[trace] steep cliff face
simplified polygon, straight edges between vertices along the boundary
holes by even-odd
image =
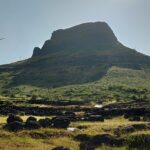
[[[75,26],[71,28],[58,30],[53,33],[51,39],[46,41],[41,49],[37,47],[34,50],[33,56],[31,58],[24,61],[4,66],[0,66],[0,74],[4,74],[6,72],[10,74],[9,79],[10,83],[6,84],[8,87],[20,85],[30,85],[42,87],[56,87],[73,84],[78,84],[90,82],[95,81],[99,79],[105,75],[107,71],[110,67],[115,66],[134,69],[141,69],[150,66],[150,57],[142,54],[132,49],[126,47],[119,42],[110,27],[106,23],[102,22],[98,22],[94,23],[87,23]]]
[[[76,26],[71,28],[65,29],[61,29],[53,32],[51,39],[46,41],[41,50],[37,50],[37,48],[34,50],[33,57],[45,54],[52,53],[59,51],[66,50],[74,50],[78,51],[81,50],[83,51],[88,50],[99,49],[107,48],[118,43],[117,39],[114,34],[113,32],[107,24],[103,22],[98,22],[94,23],[87,23],[79,25]]]

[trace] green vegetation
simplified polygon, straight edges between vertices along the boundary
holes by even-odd
[[[43,98],[53,100],[79,100],[106,101],[137,100],[141,101],[142,100],[149,100],[150,96],[150,72],[146,70],[137,70],[122,68],[117,67],[113,67],[108,70],[108,71],[104,77],[97,81],[84,84],[80,84],[72,85],[56,88],[44,88],[29,86],[30,85],[22,86],[18,86],[11,88],[5,89],[1,88],[0,90],[3,97],[23,99],[29,99],[35,97],[39,99]],[[2,82],[1,78],[0,82]]]
[[[150,67],[150,57],[140,53],[133,49],[126,47],[118,41],[110,27],[105,22],[97,22],[95,23],[86,23],[67,29],[55,31],[52,35],[51,39],[46,41],[41,49],[36,47],[32,57],[23,61],[18,62],[6,65],[0,66],[0,96],[7,98],[16,99],[30,99],[36,96],[37,99],[43,98],[53,100],[51,99],[63,100],[61,99],[88,100],[113,101],[128,100],[132,99],[135,100],[150,99]]]

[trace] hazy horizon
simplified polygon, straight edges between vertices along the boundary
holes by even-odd
[[[150,1],[146,0],[142,1],[138,0],[100,0],[102,1],[96,0],[91,1],[89,0],[64,0],[60,1],[56,0],[12,0],[14,1],[6,0],[0,0],[0,38],[7,38],[0,41],[0,64],[5,64],[25,59],[31,57],[34,47],[41,47],[47,39],[50,39],[52,32],[58,29],[63,29],[77,25],[82,23],[91,22],[95,22],[102,21],[107,23],[111,28],[120,42],[126,46],[137,50],[138,51],[147,55],[150,55],[150,37],[149,39],[150,31],[150,22],[149,18],[150,8]]]

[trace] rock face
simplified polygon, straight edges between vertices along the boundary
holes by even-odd
[[[33,55],[38,56],[40,55],[40,50],[42,50],[38,47],[35,47],[33,51]]]
[[[98,22],[94,23],[87,23],[83,24],[70,28],[64,30],[62,29],[53,32],[51,39],[46,41],[41,50],[39,48],[35,48],[34,50],[33,57],[36,56],[43,55],[41,54],[53,53],[57,51],[68,50],[72,51],[73,50],[77,50],[75,51],[82,50],[99,49],[106,48],[113,45],[118,43],[117,39],[114,34],[110,28],[106,23],[102,22]]]

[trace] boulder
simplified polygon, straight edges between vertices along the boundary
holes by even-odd
[[[89,140],[91,140],[91,136],[90,136],[86,134],[80,134],[76,136],[75,135],[75,139],[81,142],[91,141]]]
[[[17,121],[13,121],[15,122],[11,122],[7,124],[6,124],[4,128],[8,129],[10,131],[19,131],[24,129],[24,123]]]
[[[93,137],[91,142],[95,145],[100,145],[104,144],[112,146],[122,146],[124,141],[124,140],[108,134],[100,134],[102,135],[97,135]]]
[[[52,119],[52,126],[58,128],[67,128],[69,126],[70,122],[70,120],[66,117],[55,117],[53,118]]]
[[[41,126],[41,127],[45,128],[46,127],[50,127],[52,124],[51,119],[47,118],[43,119],[41,119],[38,121]]]
[[[87,115],[89,116],[85,116],[83,120],[86,121],[100,121],[104,122],[104,120],[103,116],[99,115]]]
[[[8,124],[16,121],[19,122],[21,122],[22,124],[23,121],[20,117],[12,114],[10,114],[7,119],[7,122]]]
[[[37,120],[38,119],[32,116],[31,116],[27,118],[26,122],[33,121],[35,121],[36,123]]]
[[[29,121],[25,123],[25,128],[27,129],[31,129],[29,130],[34,129],[39,129],[41,127],[39,123],[36,121]]]

